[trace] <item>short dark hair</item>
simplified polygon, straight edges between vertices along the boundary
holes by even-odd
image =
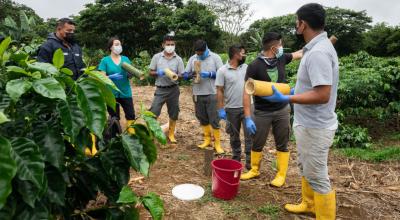
[[[68,18],[62,18],[58,20],[56,24],[56,28],[63,27],[65,24],[76,25],[76,24],[72,19]]]
[[[168,35],[164,35],[163,39],[163,43],[165,43],[167,41],[175,41],[175,39],[173,35],[167,34]]]
[[[206,41],[200,39],[196,41],[195,40],[194,47],[194,51],[198,51],[202,52],[206,50],[207,49],[207,45]]]
[[[271,48],[275,42],[276,41],[278,41],[282,39],[282,35],[278,33],[274,32],[267,32],[266,34],[265,32],[262,42],[263,46],[263,50],[267,50]]]
[[[228,50],[229,59],[232,59],[236,53],[241,53],[239,52],[243,49],[245,49],[243,45],[239,44],[235,44],[231,46],[230,46]]]
[[[122,41],[116,36],[109,38],[107,45],[107,50],[110,51],[111,51],[111,47],[112,47],[115,40],[117,40]]]
[[[323,30],[325,26],[325,21],[326,13],[324,8],[322,5],[315,3],[310,3],[304,5],[297,10],[296,14],[298,18],[298,20],[303,20],[314,30]]]

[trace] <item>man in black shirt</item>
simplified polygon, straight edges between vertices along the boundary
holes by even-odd
[[[241,175],[241,180],[247,180],[259,176],[260,174],[259,170],[262,157],[262,151],[267,139],[271,125],[275,141],[277,152],[277,165],[278,171],[276,177],[270,184],[280,188],[285,182],[287,169],[290,154],[287,147],[290,133],[290,106],[286,103],[275,103],[267,101],[262,97],[254,96],[254,116],[255,120],[253,121],[250,115],[251,98],[245,91],[243,97],[244,111],[247,131],[249,131],[254,137],[251,155],[251,170]],[[282,36],[274,32],[269,32],[264,35],[263,42],[263,49],[260,55],[248,66],[246,74],[245,80],[251,79],[271,82],[286,83],[286,79],[285,66],[290,63],[293,59],[301,59],[302,55],[302,50],[292,53],[284,53],[282,45]]]
[[[79,45],[75,41],[74,37],[75,27],[75,23],[71,19],[67,18],[63,18],[57,21],[56,32],[49,34],[46,42],[41,45],[37,58],[39,62],[52,63],[53,55],[57,49],[61,48],[64,54],[64,67],[70,69],[73,73],[73,79],[75,80],[81,75],[81,71],[85,66],[82,55],[82,51]]]

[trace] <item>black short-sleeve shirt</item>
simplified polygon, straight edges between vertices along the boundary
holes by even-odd
[[[245,79],[246,81],[250,78],[257,80],[266,81],[271,82],[272,81],[280,83],[287,83],[286,79],[286,75],[285,66],[291,62],[293,57],[291,53],[285,53],[284,55],[277,59],[271,62],[266,61],[260,56],[256,58],[253,62],[249,64],[246,73]],[[261,98],[257,96],[254,96],[254,104],[256,110],[267,111],[276,111],[286,107],[287,103],[276,103],[270,102]],[[277,77],[275,80],[271,80],[270,74],[267,72],[273,70],[277,70]]]

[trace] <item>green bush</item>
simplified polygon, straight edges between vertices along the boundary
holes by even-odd
[[[369,148],[371,145],[371,138],[368,133],[368,129],[353,125],[340,125],[335,136],[334,143],[333,145],[338,148]]]
[[[166,139],[153,113],[142,110],[140,116],[143,122],[134,124],[135,134],[131,135],[125,131],[110,140],[105,138],[107,119],[106,106],[115,107],[116,102],[110,88],[116,88],[112,81],[98,72],[94,71],[95,67],[88,67],[80,78],[75,81],[71,79],[72,71],[64,67],[64,55],[60,48],[54,53],[53,64],[36,62],[20,50],[16,53],[8,47],[12,39],[7,38],[0,45],[0,193],[0,219],[139,219],[139,213],[136,206],[142,203],[154,219],[161,219],[163,214],[163,202],[154,192],[143,196],[138,196],[127,186],[131,168],[148,177],[149,167],[155,162],[157,155],[155,140],[165,145]],[[88,207],[88,202],[96,199],[100,192],[108,199],[102,207]],[[94,140],[96,136],[97,153],[87,153]]]

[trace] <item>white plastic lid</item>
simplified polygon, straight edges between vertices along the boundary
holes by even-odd
[[[203,188],[201,186],[193,184],[180,184],[182,185],[178,185],[173,188],[172,191],[173,196],[181,200],[189,201],[194,200],[200,199],[204,194],[205,192]]]

